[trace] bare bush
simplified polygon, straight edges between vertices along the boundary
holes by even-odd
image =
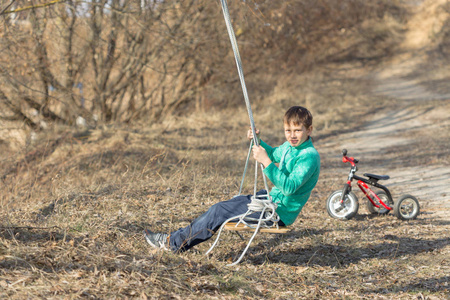
[[[18,120],[35,129],[44,127],[50,122],[73,124],[80,115],[91,124],[98,122],[127,122],[144,117],[151,121],[156,121],[170,114],[234,105],[240,101],[240,89],[219,3],[205,0],[169,1],[111,1],[97,0],[85,3],[71,0],[52,4],[36,1],[29,7],[12,6],[7,3],[1,5],[3,16],[1,20],[0,96],[3,113],[1,119]],[[346,40],[345,31],[356,27],[365,20],[381,18],[395,7],[393,3],[382,0],[370,2],[360,0],[332,1],[230,1],[231,13],[243,56],[248,80],[255,97],[260,97],[274,85],[261,83],[261,73],[300,72],[317,63],[340,57],[350,57],[356,45],[337,42],[338,38]],[[383,31],[376,38],[386,38]]]
[[[59,121],[65,123],[74,123],[77,116],[93,119],[96,114],[104,121],[128,121],[140,115],[148,114],[152,117],[158,117],[169,112],[176,106],[190,98],[209,75],[193,57],[202,35],[195,39],[191,33],[202,14],[205,4],[194,1],[168,1],[160,2],[150,1],[138,3],[134,1],[97,1],[86,4],[71,1],[43,9],[35,8],[22,13],[27,14],[20,23],[10,24],[3,20],[4,33],[2,39],[1,79],[2,83],[1,98],[10,113],[8,118],[22,120],[32,127],[39,127],[33,113],[48,121]]]

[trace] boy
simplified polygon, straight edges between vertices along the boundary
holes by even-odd
[[[312,190],[318,181],[320,169],[320,156],[314,147],[310,136],[313,130],[311,113],[305,108],[300,106],[293,106],[286,111],[284,118],[284,124],[285,136],[287,141],[278,147],[273,148],[261,140],[259,147],[254,145],[252,149],[253,157],[265,167],[264,172],[267,177],[274,185],[270,193],[273,202],[277,203],[276,211],[280,218],[279,225],[283,226],[292,224],[309,198]],[[175,252],[185,251],[198,244],[209,239],[227,219],[245,213],[248,209],[247,205],[251,202],[251,195],[240,195],[229,200],[214,204],[210,209],[187,226],[169,234],[161,233],[154,233],[147,229],[143,232],[148,243],[155,248],[169,249]],[[250,139],[254,138],[251,129],[246,136]],[[259,218],[260,213],[256,212],[250,217]],[[266,191],[261,191],[256,194],[262,194]]]

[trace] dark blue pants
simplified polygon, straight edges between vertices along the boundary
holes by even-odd
[[[209,210],[196,219],[189,225],[187,227],[178,229],[170,234],[170,247],[172,251],[185,251],[200,243],[210,239],[214,234],[227,219],[246,213],[248,209],[247,205],[251,202],[251,195],[240,195],[229,200],[217,203],[210,207]],[[259,218],[261,213],[257,212],[249,216],[253,218]],[[262,190],[257,193],[257,195],[265,194],[266,190]],[[278,222],[282,227],[283,225],[282,221]]]

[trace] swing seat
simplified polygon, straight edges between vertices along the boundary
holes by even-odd
[[[231,231],[246,231],[253,232],[257,229],[255,228],[249,227],[242,223],[233,222],[229,222],[225,225],[224,229]],[[291,228],[290,228],[283,226],[278,226],[278,228],[274,226],[269,228],[265,227],[260,227],[259,232],[271,233],[280,234],[285,234],[291,231]]]
[[[246,211],[247,213],[233,217],[224,222],[221,226],[217,233],[215,241],[206,253],[207,256],[211,252],[218,242],[223,231],[224,230],[234,231],[243,239],[239,232],[252,232],[252,235],[245,248],[238,259],[234,262],[226,266],[233,266],[237,264],[241,261],[251,244],[256,235],[260,232],[272,233],[277,234],[284,234],[288,233],[292,229],[285,226],[276,226],[268,227],[261,224],[266,221],[273,220],[275,214],[276,207],[271,201],[269,206],[266,201],[263,207],[261,213],[261,217],[259,220],[252,218],[245,218],[252,212],[257,212],[253,210]],[[266,209],[272,212],[267,216],[267,220],[262,218],[265,214]],[[258,221],[258,224],[253,224],[249,225],[246,221]],[[252,198],[252,202],[256,199]],[[237,223],[236,220],[240,220]]]

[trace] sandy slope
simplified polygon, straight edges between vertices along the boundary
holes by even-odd
[[[360,168],[360,176],[365,172],[391,176],[391,180],[384,182],[392,190],[395,201],[401,194],[409,193],[419,198],[422,209],[421,218],[438,218],[450,220],[450,163],[448,159],[449,150],[436,151],[428,142],[433,136],[436,143],[450,142],[450,119],[450,90],[435,89],[428,83],[434,78],[448,76],[448,72],[443,72],[432,68],[426,69],[426,48],[432,46],[431,33],[442,24],[443,17],[438,5],[447,1],[423,1],[417,5],[415,16],[409,21],[401,53],[385,64],[369,76],[372,83],[372,93],[391,99],[390,107],[379,107],[360,129],[356,131],[343,134],[320,142],[320,146],[324,154],[339,158],[340,149],[347,148],[351,155],[361,159]],[[347,168],[336,169],[340,176],[347,173]]]

